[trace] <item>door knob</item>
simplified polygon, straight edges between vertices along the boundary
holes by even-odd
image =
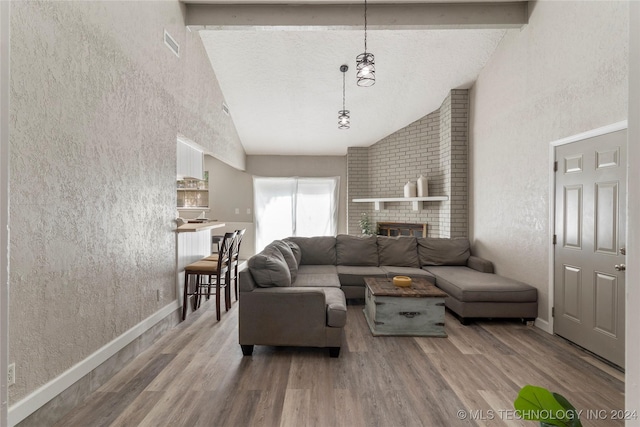
[[[616,265],[614,266],[615,270],[620,271],[625,271],[626,269],[626,265],[624,264],[619,264],[621,265]]]
[[[622,255],[626,255],[626,249],[627,248],[623,247],[621,248],[620,249],[620,254]]]

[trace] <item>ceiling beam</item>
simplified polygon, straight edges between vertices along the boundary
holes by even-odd
[[[186,2],[186,25],[193,29],[213,29],[296,30],[341,30],[362,29],[364,21],[364,3],[350,4],[219,4],[190,3]],[[368,28],[372,30],[433,29],[495,29],[520,28],[528,22],[528,1],[515,2],[461,3],[374,3],[367,6]]]

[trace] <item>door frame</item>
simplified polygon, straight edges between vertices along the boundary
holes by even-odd
[[[549,254],[548,289],[548,312],[547,314],[548,322],[541,319],[536,319],[536,326],[551,334],[554,334],[554,320],[552,314],[552,309],[554,306],[554,298],[555,284],[554,280],[555,260],[555,247],[553,243],[553,237],[555,233],[556,219],[556,206],[555,201],[556,193],[555,189],[556,181],[556,172],[554,171],[555,153],[555,149],[559,146],[581,141],[586,139],[611,133],[626,129],[628,128],[628,120],[618,122],[551,142],[549,146],[549,157],[550,161],[549,174],[549,233],[548,240],[550,249]],[[628,164],[628,157],[627,162],[626,168]]]

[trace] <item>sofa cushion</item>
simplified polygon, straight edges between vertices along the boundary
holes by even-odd
[[[337,275],[337,267],[334,265],[300,265],[298,268],[298,274],[332,274]]]
[[[467,238],[456,238],[452,239],[444,238],[418,238],[418,250],[420,266],[430,266],[447,265],[456,266],[458,265],[465,266],[470,255],[470,246]]]
[[[292,283],[292,286],[299,287],[335,287],[340,288],[340,283],[337,274],[298,274],[296,281]]]
[[[311,265],[336,265],[336,251],[335,247],[336,243],[336,238],[332,236],[319,236],[315,237],[289,237],[284,240],[291,241],[298,245],[302,253],[300,264]]]
[[[282,254],[279,249],[273,246],[268,246],[261,252],[255,255],[248,260],[248,266],[252,276],[257,286],[262,287],[287,286],[291,286],[291,274],[288,266]]]
[[[337,265],[360,266],[378,266],[378,259],[377,236],[362,236],[338,235],[336,239],[336,245]]]
[[[386,277],[391,278],[395,276],[406,276],[414,278],[422,278],[426,279],[429,283],[434,284],[436,283],[436,279],[434,275],[422,269],[410,267],[388,266],[380,266],[380,268],[386,273]]]
[[[379,265],[410,267],[419,268],[420,264],[418,255],[417,240],[415,237],[405,236],[392,237],[378,236],[377,238]]]
[[[327,325],[331,327],[344,327],[346,324],[346,320],[347,312],[345,295],[339,288],[325,288],[324,290],[327,309]]]
[[[299,266],[301,262],[302,254],[300,247],[295,242],[288,240],[284,240],[283,242],[287,244],[290,247],[293,254],[296,260],[298,266]]]
[[[365,286],[364,277],[387,277],[385,272],[381,268],[374,266],[348,266],[338,265],[337,267],[339,280],[342,286]]]
[[[298,272],[298,263],[294,255],[290,246],[285,242],[280,240],[276,240],[267,246],[268,247],[273,246],[279,250],[283,254],[284,259],[287,264],[290,271],[291,281],[292,283],[296,281],[296,279]]]
[[[435,266],[424,268],[436,276],[436,285],[452,297],[463,302],[537,302],[537,289],[525,283],[494,274],[482,273],[467,267]]]

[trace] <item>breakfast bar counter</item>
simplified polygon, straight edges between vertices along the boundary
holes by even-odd
[[[189,232],[193,232],[204,231],[213,229],[217,228],[221,228],[225,226],[225,223],[218,222],[214,221],[209,221],[211,222],[188,223],[178,226],[175,231],[178,233]]]

